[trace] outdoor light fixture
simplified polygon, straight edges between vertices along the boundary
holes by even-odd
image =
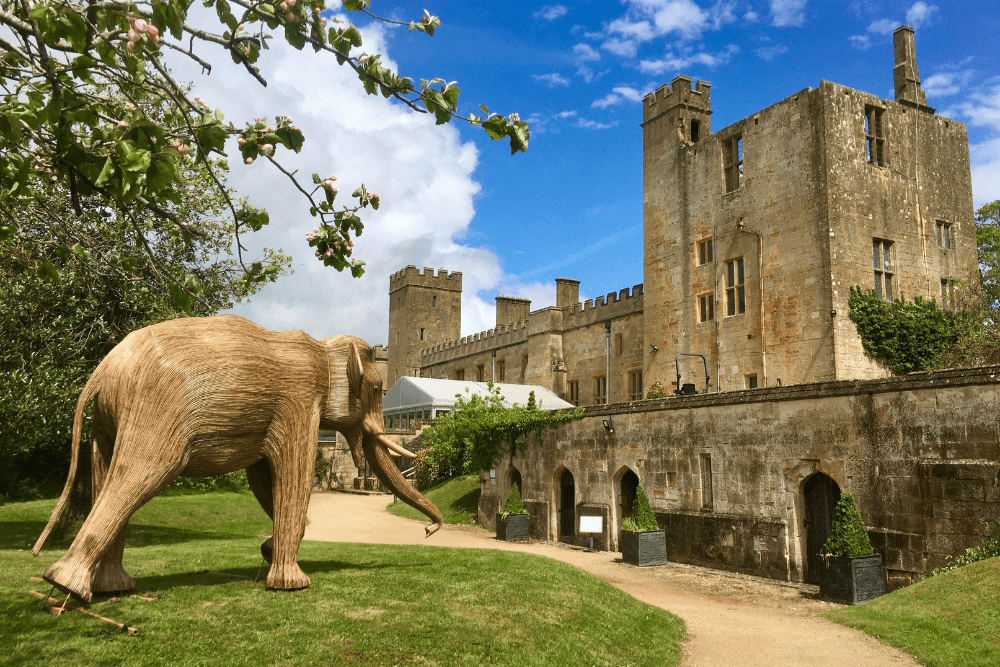
[[[651,350],[654,353],[658,352],[658,347],[651,343],[650,342]]]
[[[603,425],[607,432],[612,433],[614,432],[614,427],[610,418],[608,419],[603,420]]]

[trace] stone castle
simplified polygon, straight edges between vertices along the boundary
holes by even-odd
[[[927,106],[915,60],[913,29],[903,26],[894,33],[894,101],[824,81],[718,131],[711,129],[710,85],[681,75],[643,100],[644,284],[579,303],[579,280],[556,278],[556,305],[531,312],[527,299],[496,297],[496,328],[475,335],[460,337],[462,273],[407,267],[391,276],[387,388],[403,375],[540,384],[575,404],[590,405],[638,400],[654,379],[670,389],[688,384],[713,392],[834,380],[884,377],[888,371],[866,356],[847,309],[851,285],[875,290],[886,299],[921,296],[950,306],[954,281],[972,280],[978,273],[968,140],[964,124],[939,116]]]
[[[518,484],[531,517],[531,537],[586,545],[578,517],[601,516],[604,532],[594,538],[600,549],[617,550],[620,521],[629,516],[636,486],[642,484],[667,535],[669,559],[792,581],[816,581],[835,503],[842,489],[855,493],[874,547],[883,556],[889,589],[913,582],[978,540],[982,521],[1000,516],[1000,367],[894,376],[866,355],[847,308],[851,286],[873,289],[885,299],[921,296],[951,308],[954,282],[977,278],[977,254],[968,143],[964,124],[936,115],[921,90],[912,29],[904,25],[894,32],[894,101],[824,81],[718,131],[711,130],[710,84],[681,76],[643,99],[644,284],[580,304],[578,280],[556,279],[556,305],[532,311],[527,300],[498,296],[496,328],[472,336],[460,337],[461,274],[408,267],[391,276],[387,387],[404,375],[540,384],[586,409],[584,418],[560,427],[482,476],[479,521],[489,525],[512,484]],[[682,395],[643,401],[653,380]]]

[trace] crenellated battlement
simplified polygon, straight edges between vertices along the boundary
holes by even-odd
[[[711,113],[710,96],[711,83],[701,80],[692,88],[692,80],[689,76],[679,75],[669,84],[665,84],[643,98],[644,116],[644,122],[662,114],[678,106],[701,111],[707,113]]]
[[[464,357],[468,355],[499,348],[526,341],[528,337],[528,320],[521,320],[516,322],[500,325],[492,329],[424,349],[420,353],[422,366],[430,365],[453,359]]]
[[[643,284],[637,284],[630,289],[626,287],[618,292],[613,292],[595,299],[575,304],[565,311],[564,330],[587,326],[596,322],[641,312],[643,308]]]
[[[409,265],[405,268],[390,275],[390,294],[406,286],[422,286],[461,292],[462,288],[462,273],[456,271],[449,274],[446,269],[440,269],[436,275],[433,268],[425,267],[421,273],[415,265]]]

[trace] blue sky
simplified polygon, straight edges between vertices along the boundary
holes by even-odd
[[[453,2],[426,5],[443,23],[433,37],[363,22],[366,51],[383,53],[405,76],[457,80],[466,114],[482,103],[503,114],[516,111],[531,124],[529,152],[511,157],[505,144],[490,141],[480,130],[455,124],[441,128],[397,105],[360,95],[357,81],[328,59],[274,45],[261,69],[271,83],[265,92],[234,68],[205,77],[185,63],[176,65],[208,102],[221,107],[237,124],[244,116],[288,114],[301,121],[308,141],[292,166],[338,175],[345,185],[362,181],[382,194],[382,210],[365,215],[366,228],[355,253],[368,262],[368,273],[359,281],[318,266],[305,244],[304,234],[312,225],[292,191],[271,173],[234,165],[230,184],[271,210],[273,222],[254,242],[292,253],[296,272],[233,310],[274,329],[302,328],[317,337],[352,331],[373,343],[386,343],[389,273],[412,263],[464,272],[463,335],[493,326],[493,297],[500,293],[532,298],[532,309],[554,304],[554,277],[581,279],[582,299],[642,283],[641,97],[681,73],[712,83],[713,129],[719,129],[824,79],[892,98],[892,30],[904,22],[916,28],[917,61],[930,106],[969,125],[976,205],[1000,198],[1000,5],[996,2],[881,2],[629,0],[622,2],[501,3]],[[398,19],[416,19],[424,5],[396,7],[375,2],[371,11]]]

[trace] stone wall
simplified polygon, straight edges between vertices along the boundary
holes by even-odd
[[[575,517],[586,507],[609,509],[603,542],[615,550],[622,511],[620,493],[622,475],[632,470],[646,489],[661,526],[668,528],[668,553],[672,560],[793,581],[808,579],[806,482],[818,474],[829,476],[842,490],[854,492],[875,549],[883,555],[891,589],[917,580],[978,541],[981,521],[1000,518],[1000,367],[922,373],[865,381],[838,381],[589,407],[583,419],[547,432],[542,443],[531,441],[524,455],[498,465],[496,484],[483,489],[481,507],[495,507],[509,489],[511,472],[515,467],[522,475],[522,497],[545,515],[532,518],[535,539],[557,539],[562,491],[559,478],[566,469],[573,475]],[[586,545],[585,535],[574,535],[575,544]],[[610,419],[615,430],[609,433],[601,423]],[[480,517],[493,521],[488,511]]]
[[[436,275],[434,269],[425,267],[422,273],[414,266],[410,265],[390,276],[389,331],[386,390],[402,376],[418,376],[421,366],[421,350],[436,344],[459,338],[461,331],[461,306],[462,272],[449,273],[442,268]]]

